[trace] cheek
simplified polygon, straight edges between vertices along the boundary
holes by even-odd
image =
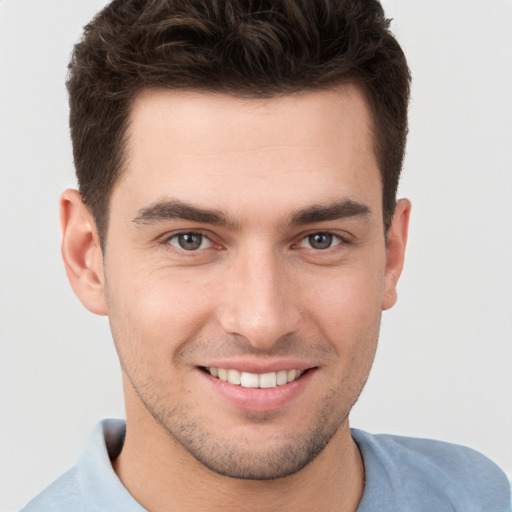
[[[374,270],[379,266],[352,267],[348,272],[339,272],[330,280],[322,280],[323,286],[318,286],[318,279],[314,294],[306,300],[311,305],[310,314],[314,327],[321,337],[329,343],[336,357],[336,363],[327,369],[331,378],[339,382],[344,395],[357,397],[369,374],[377,346],[381,316],[381,302],[383,290],[383,275]]]
[[[139,271],[133,279],[117,279],[114,273],[107,282],[107,302],[110,325],[117,350],[122,361],[137,368],[150,365],[153,369],[170,364],[173,357],[178,357],[181,346],[197,336],[209,314],[208,294],[200,292],[194,284],[180,276],[167,276],[162,272],[143,273]]]
[[[312,279],[309,283],[305,283],[304,290],[309,290],[304,303],[309,305],[309,310],[318,320],[318,324],[323,325],[334,335],[336,334],[354,342],[366,334],[375,333],[378,329],[381,313],[381,305],[384,292],[384,265],[376,263],[372,265],[360,265],[345,269],[337,269],[329,276],[319,279]]]

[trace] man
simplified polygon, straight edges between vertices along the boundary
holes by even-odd
[[[436,442],[350,431],[347,417],[366,381],[376,348],[381,312],[394,304],[406,246],[410,202],[395,197],[405,147],[409,77],[406,61],[377,2],[284,0],[271,2],[124,0],[113,2],[93,20],[73,55],[69,83],[72,139],[80,191],[66,191],[62,197],[63,257],[72,288],[89,311],[108,316],[122,369],[127,418],[125,423],[106,421],[97,428],[77,465],[31,503],[24,510],[318,510],[349,511],[422,510],[509,511],[507,479],[495,465],[472,450]]]

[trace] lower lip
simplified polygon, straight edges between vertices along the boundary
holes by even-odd
[[[281,408],[299,397],[303,392],[315,373],[315,369],[310,369],[293,382],[271,388],[246,388],[239,385],[234,385],[214,377],[203,371],[198,369],[199,372],[213,391],[218,394],[229,403],[240,409],[256,412],[270,412]]]

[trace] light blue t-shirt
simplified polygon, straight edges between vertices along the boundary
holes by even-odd
[[[364,493],[357,512],[511,512],[510,491],[507,479],[502,471],[492,462],[478,452],[465,447],[437,441],[385,435],[372,435],[360,430],[352,429],[352,435],[362,454],[366,475]],[[124,487],[113,470],[111,462],[121,451],[125,434],[125,422],[121,420],[105,420],[96,427],[76,465],[29,503],[21,512],[145,512]]]

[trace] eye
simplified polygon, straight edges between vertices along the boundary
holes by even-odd
[[[297,246],[302,247],[311,248],[317,250],[325,250],[337,245],[341,243],[342,241],[341,237],[332,233],[327,233],[320,232],[318,233],[314,233],[303,238]]]
[[[192,232],[186,232],[174,235],[168,239],[168,243],[180,249],[188,251],[196,251],[200,249],[205,249],[211,247],[212,243],[207,237],[200,233]]]

